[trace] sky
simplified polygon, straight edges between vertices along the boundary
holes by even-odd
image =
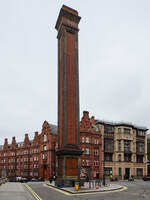
[[[57,42],[55,24],[60,10],[63,4],[78,10],[79,14],[82,18],[79,25],[79,74],[80,96],[80,118],[84,110],[89,111],[89,115],[99,119],[117,122],[119,121],[130,122],[136,125],[150,127],[150,95],[149,91],[150,63],[149,55],[150,39],[150,0],[139,0],[92,0],[4,0],[0,0],[0,102],[0,144],[3,144],[4,138],[8,138],[10,143],[13,136],[16,136],[17,142],[24,140],[24,134],[28,133],[31,140],[35,131],[41,132],[43,122],[46,120],[50,123],[57,124]]]

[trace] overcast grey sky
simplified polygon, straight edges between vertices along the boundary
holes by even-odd
[[[29,133],[31,139],[36,131],[41,131],[43,121],[46,120],[51,123],[57,124],[57,43],[55,25],[61,6],[64,4],[78,10],[79,14],[82,18],[80,23],[79,42],[80,96],[80,118],[82,115],[83,110],[87,110],[98,119],[103,119],[111,121],[127,121],[138,125],[150,127],[150,95],[149,91],[150,63],[149,49],[150,45],[150,0],[58,0],[0,0],[0,144],[2,144],[6,136],[11,143],[11,137],[16,136],[17,141],[23,141],[25,133]]]

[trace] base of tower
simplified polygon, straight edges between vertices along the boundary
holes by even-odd
[[[78,179],[70,179],[72,178],[68,179],[70,178],[63,179],[58,177],[55,183],[56,186],[59,187],[74,187],[76,182],[78,182]]]

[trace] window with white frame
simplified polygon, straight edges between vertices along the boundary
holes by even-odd
[[[99,161],[98,160],[94,160],[94,166],[99,166]]]
[[[47,158],[46,154],[43,154],[42,157],[43,160],[46,160]]]
[[[94,149],[94,156],[98,156],[99,154],[99,150],[98,149]]]
[[[94,144],[99,144],[99,143],[98,139],[94,139]]]
[[[86,160],[86,166],[89,166],[90,164],[90,160]]]
[[[85,154],[88,155],[90,154],[90,149],[89,148],[85,148]]]
[[[25,149],[24,154],[28,154],[28,150],[26,150]]]
[[[86,142],[85,141],[84,139],[86,138],[82,137],[82,143]]]
[[[34,164],[34,168],[38,168],[38,165]]]
[[[34,157],[34,161],[38,161],[38,157]]]
[[[90,143],[90,141],[89,137],[86,137],[86,143]]]
[[[48,135],[44,134],[44,142],[48,141],[47,140],[47,136]]]
[[[47,150],[47,146],[45,144],[43,147],[44,152],[45,151]]]
[[[82,166],[86,165],[85,164],[85,160],[82,160]]]
[[[28,158],[24,158],[24,162],[28,161]]]

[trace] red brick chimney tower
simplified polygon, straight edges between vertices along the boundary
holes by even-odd
[[[58,41],[58,149],[57,154],[58,162],[57,177],[58,175],[57,181],[62,184],[66,186],[71,186],[72,182],[78,180],[79,170],[79,158],[82,153],[79,146],[80,146],[79,115],[79,82],[78,59],[78,25],[81,18],[76,10],[63,5],[60,11],[56,24],[55,28],[57,29],[58,33],[57,37]]]

